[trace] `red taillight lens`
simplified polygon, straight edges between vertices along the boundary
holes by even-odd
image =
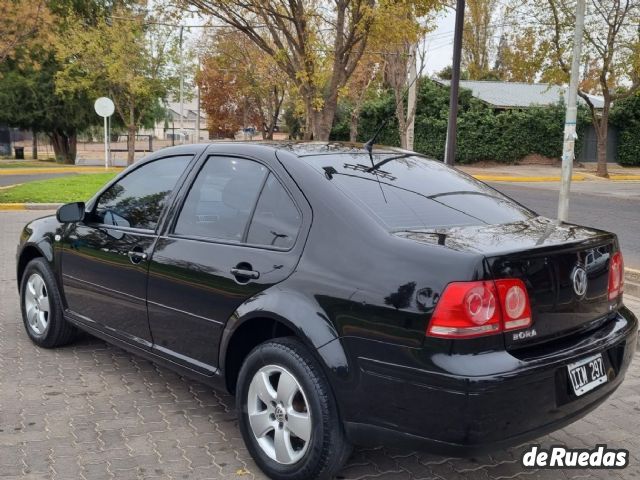
[[[528,297],[524,283],[517,279],[504,279],[496,281],[456,282],[448,284],[439,300],[427,330],[427,336],[446,338],[470,338],[499,333],[503,331],[525,328],[531,325],[531,311]]]
[[[529,300],[525,285],[523,281],[519,279],[500,279],[495,282],[497,286],[498,292],[501,302],[503,317],[503,326],[505,331],[529,327],[531,324],[531,312]]]
[[[623,293],[624,273],[624,264],[622,255],[619,251],[613,254],[610,262],[609,273],[609,281],[608,296],[609,300],[613,300]]]
[[[497,306],[497,294],[494,283],[490,281],[479,281],[477,282],[454,282],[447,285],[436,307],[427,332],[429,336],[448,338],[467,338],[499,332],[501,328],[500,315]]]

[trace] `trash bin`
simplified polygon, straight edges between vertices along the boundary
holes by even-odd
[[[14,147],[15,153],[15,159],[24,160],[24,147]]]

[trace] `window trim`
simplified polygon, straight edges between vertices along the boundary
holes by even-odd
[[[197,171],[186,187],[186,191],[175,205],[175,212],[168,226],[164,235],[160,235],[160,238],[171,239],[182,239],[207,243],[234,246],[238,246],[271,251],[282,252],[289,252],[293,250],[299,242],[304,226],[305,214],[298,204],[294,196],[278,174],[264,161],[250,156],[228,153],[216,153],[218,152],[207,155],[201,165],[197,167]],[[200,173],[206,165],[209,159],[216,158],[233,158],[256,162],[263,166],[267,171],[260,187],[259,193],[256,197],[247,223],[241,241],[228,240],[202,236],[176,233],[175,230],[178,219],[183,209],[187,199]],[[298,212],[301,220],[295,242],[288,248],[266,245],[249,243],[246,241],[251,224],[259,201],[263,190],[270,175],[273,175],[283,188]]]
[[[89,214],[94,217],[100,199],[109,189],[122,180],[145,166],[161,160],[179,157],[189,157],[184,170],[177,179],[174,187],[171,192],[167,197],[167,200],[161,211],[154,229],[150,229],[135,227],[130,227],[93,222],[80,222],[85,225],[93,228],[113,230],[121,231],[127,233],[150,234],[158,234],[167,212],[169,208],[174,202],[175,196],[184,182],[186,177],[192,169],[194,158],[199,156],[193,153],[187,153],[176,155],[166,155],[151,159],[141,162],[129,171],[125,170],[106,185],[87,203],[90,207]]]

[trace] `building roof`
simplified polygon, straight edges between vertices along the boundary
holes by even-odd
[[[529,83],[494,81],[477,81],[461,80],[459,86],[472,91],[473,96],[493,106],[500,108],[524,108],[538,105],[543,106],[557,104],[565,95],[566,87],[542,83]],[[604,102],[601,96],[588,95],[597,110],[603,108]],[[448,86],[451,81],[437,79],[436,82]],[[587,103],[579,96],[577,101],[582,104]]]

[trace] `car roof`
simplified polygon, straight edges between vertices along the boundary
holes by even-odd
[[[362,143],[336,142],[322,142],[306,141],[302,142],[282,141],[214,141],[208,143],[188,144],[166,147],[151,154],[146,158],[151,159],[169,155],[192,154],[207,150],[211,153],[215,153],[216,149],[228,145],[240,149],[243,145],[254,148],[262,148],[273,151],[285,151],[301,158],[305,157],[326,156],[340,154],[369,156]],[[372,155],[394,154],[403,154],[422,155],[395,147],[380,145],[374,147]]]

